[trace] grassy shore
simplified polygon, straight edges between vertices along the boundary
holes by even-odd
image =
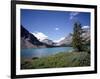
[[[48,68],[54,68],[69,67],[79,67],[86,66],[90,66],[90,54],[86,52],[71,52],[67,53],[63,52],[61,52],[55,55],[45,57],[32,59],[27,60],[23,59],[21,61],[21,69],[33,69]]]

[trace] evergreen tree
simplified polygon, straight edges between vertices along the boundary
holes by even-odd
[[[82,51],[83,49],[82,45],[83,47],[82,42],[82,28],[80,23],[79,22],[75,22],[74,24],[73,33],[72,44],[73,48],[77,51]]]

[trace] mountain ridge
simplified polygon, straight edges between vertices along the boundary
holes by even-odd
[[[36,37],[31,33],[27,30],[21,25],[21,48],[40,48],[51,47],[64,46],[71,46],[72,40],[72,35],[70,32],[68,36],[64,37],[64,39],[63,39],[56,43],[57,42],[53,42],[53,40],[47,39],[45,39],[41,41],[36,38],[38,37]],[[89,40],[90,42],[90,29],[83,29],[84,33],[83,32],[82,36],[84,39],[85,40],[88,42]]]
[[[36,37],[27,30],[21,25],[21,48],[39,48],[37,47],[41,48],[46,47],[50,47],[50,45],[48,45],[39,41]]]

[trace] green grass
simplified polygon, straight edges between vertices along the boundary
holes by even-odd
[[[38,58],[38,59],[24,60],[24,58],[21,62],[21,69],[32,69],[47,68],[52,68],[67,67],[79,67],[86,66],[90,66],[90,54],[86,52],[73,52],[67,53],[62,52],[58,53],[58,54],[46,57]]]

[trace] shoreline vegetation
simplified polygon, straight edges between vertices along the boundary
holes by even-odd
[[[76,52],[72,51],[74,52],[67,52],[69,53],[64,52],[60,52],[57,54],[45,57],[37,58],[39,57],[34,57],[31,59],[23,59],[22,57],[21,62],[21,69],[35,69],[50,68],[54,68],[69,67],[77,67],[90,66],[90,53],[86,52]]]

